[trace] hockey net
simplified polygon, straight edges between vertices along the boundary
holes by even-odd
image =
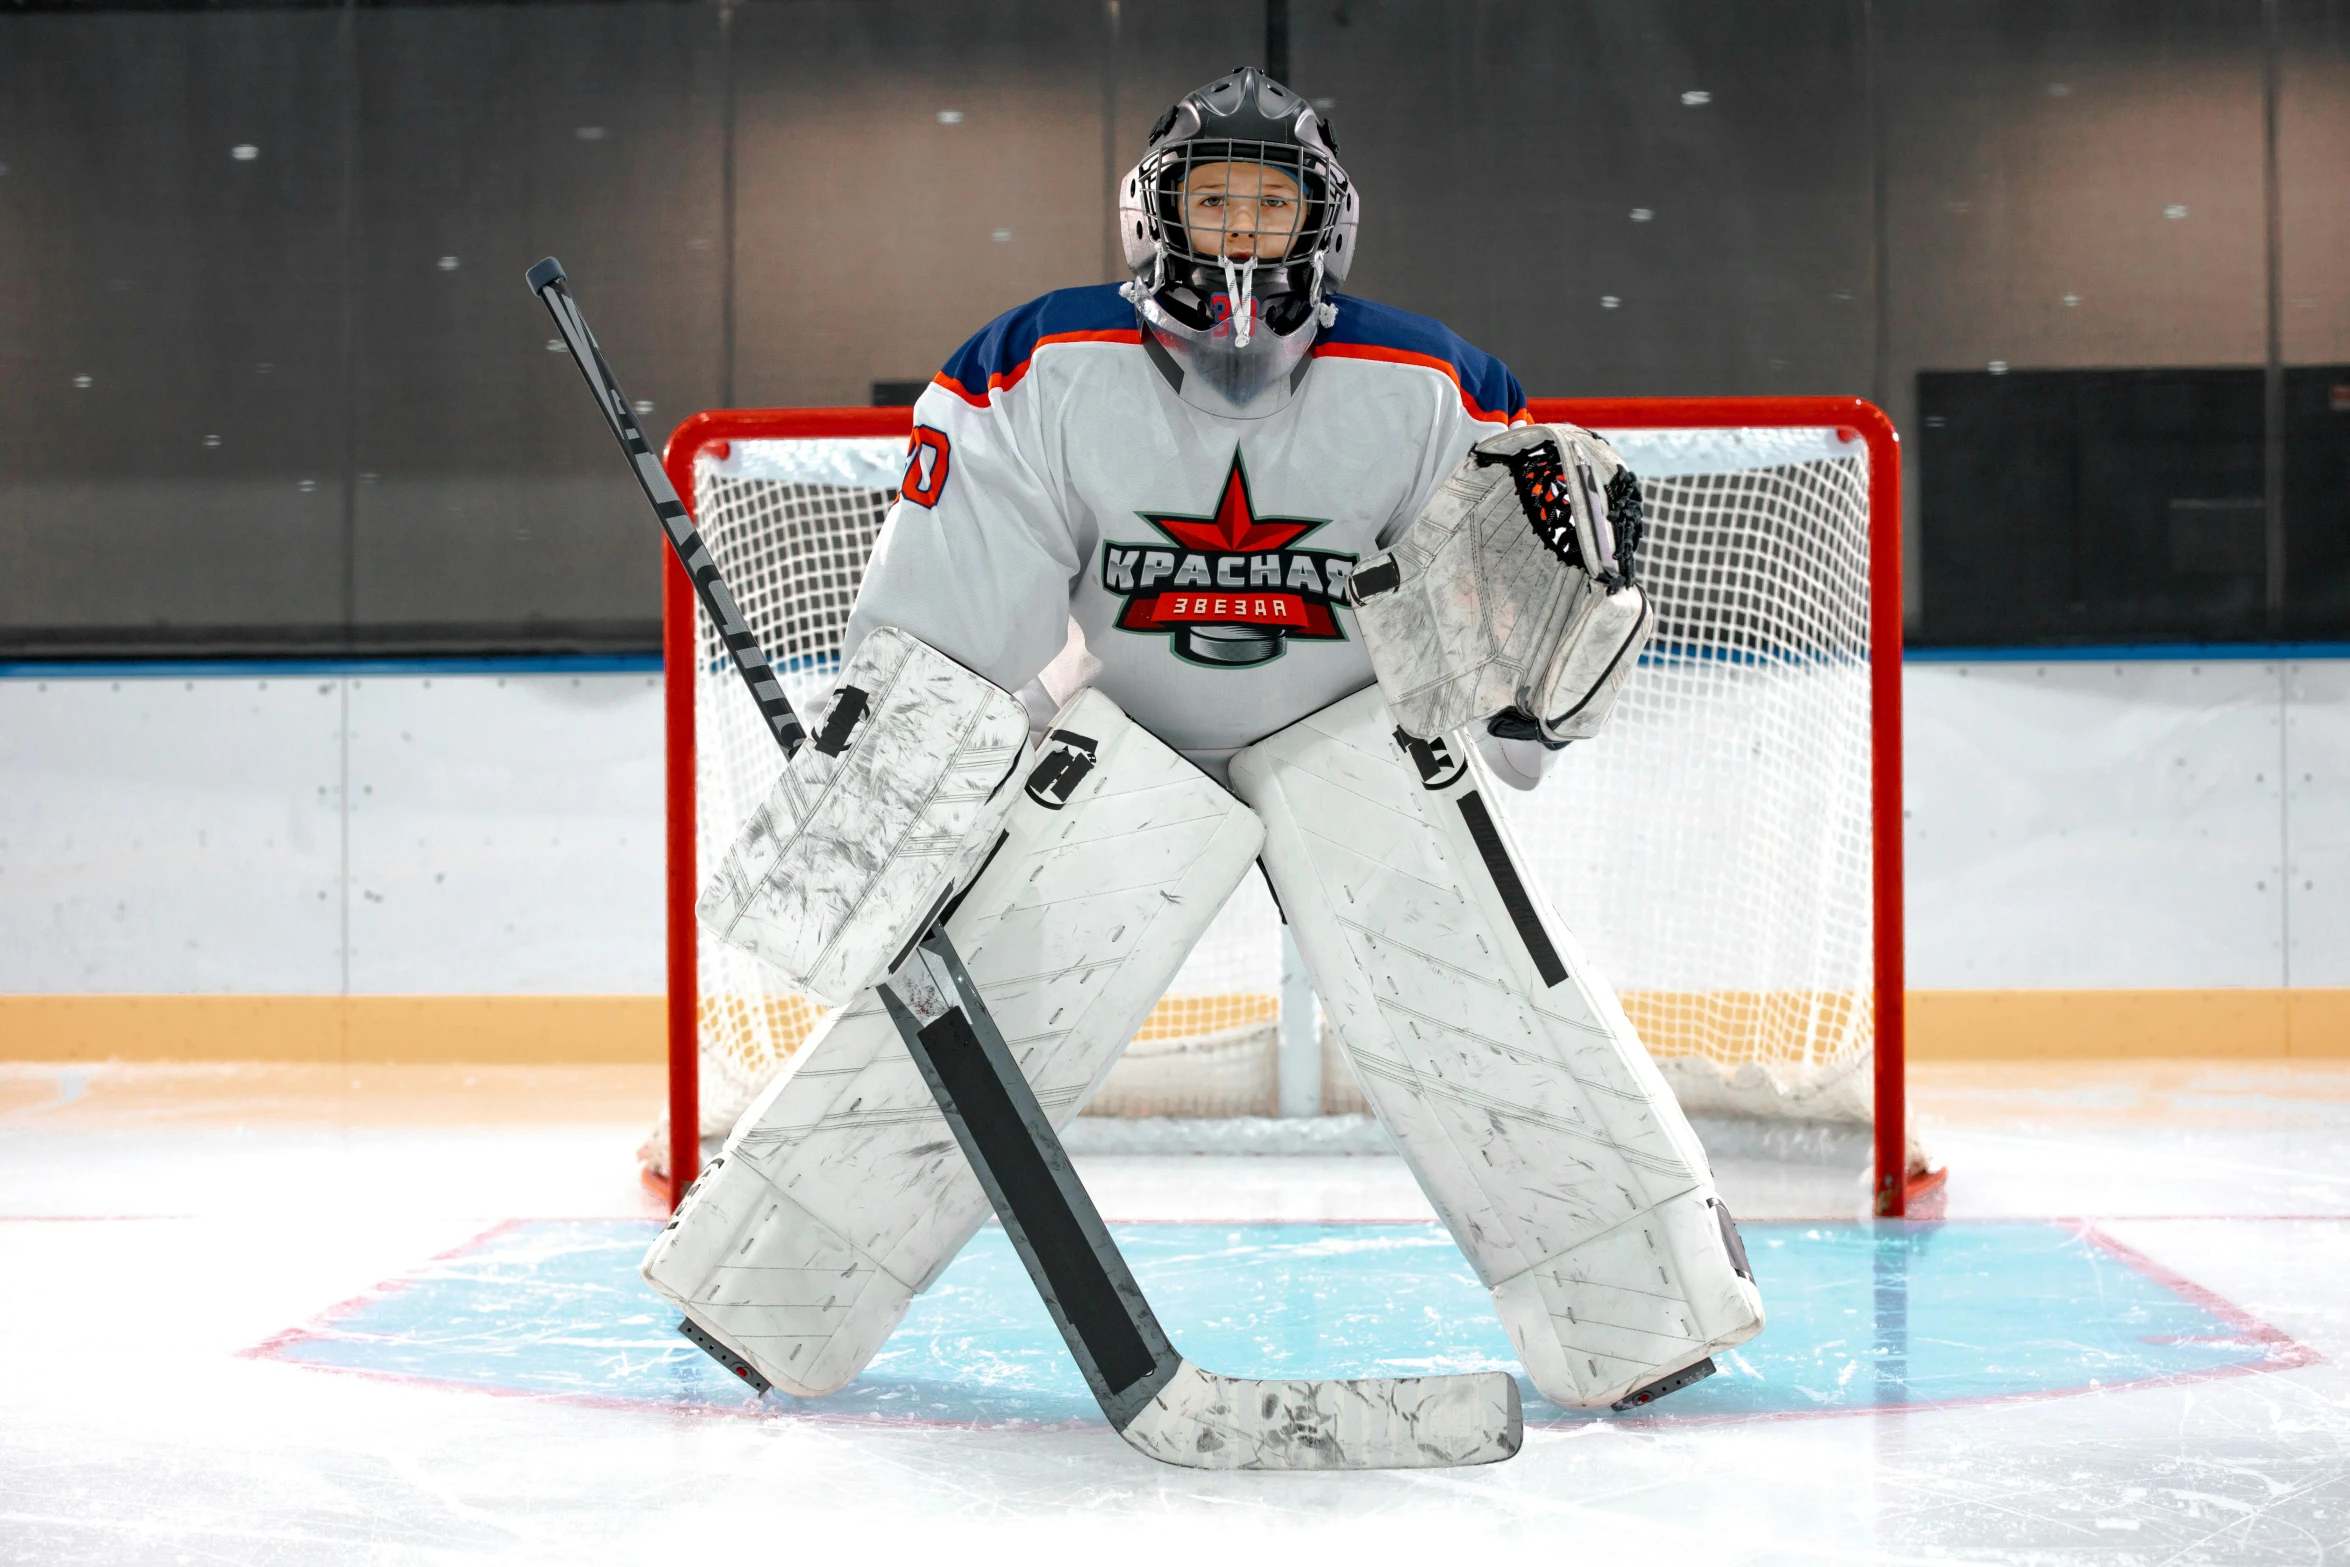
[[[1569,749],[1537,792],[1500,791],[1532,871],[1624,1006],[1688,1110],[1856,1122],[1900,1111],[1899,1007],[1879,1008],[1881,990],[1898,998],[1898,841],[1877,827],[1898,821],[1898,531],[1895,445],[1881,413],[1850,398],[1536,403],[1536,418],[1584,423],[1609,435],[1642,481],[1650,522],[1639,569],[1659,611],[1656,632],[1603,737]],[[859,578],[905,469],[906,410],[802,410],[698,415],[670,442],[670,473],[798,709],[816,713],[828,696]],[[1090,1107],[1092,1114],[1214,1116],[1274,1113],[1282,960],[1279,919],[1260,880],[1249,877],[1235,894]],[[672,865],[673,986],[681,976],[677,940],[693,940],[691,998],[673,996],[674,1072],[693,1070],[701,1136],[720,1137],[819,1020],[814,1006],[690,924],[696,875]],[[714,865],[771,785],[780,764],[771,735],[674,567],[667,601],[670,700],[690,703],[690,724],[671,714],[672,795],[689,778],[693,862]],[[1364,1108],[1342,1057],[1324,1036],[1322,1106],[1327,1113]]]

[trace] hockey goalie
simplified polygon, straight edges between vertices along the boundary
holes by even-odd
[[[1640,488],[1603,438],[1530,422],[1509,371],[1435,322],[1339,293],[1355,258],[1359,204],[1328,124],[1285,88],[1246,68],[1191,93],[1161,116],[1118,194],[1128,283],[1055,291],[992,322],[952,357],[918,402],[906,476],[857,598],[832,702],[702,895],[703,925],[834,1010],[745,1116],[645,1260],[643,1274],[705,1334],[790,1392],[819,1397],[851,1381],[986,1217],[990,1205],[873,989],[941,919],[1047,1117],[1062,1126],[1083,1107],[1237,883],[1260,861],[1337,1035],[1378,1118],[1486,1287],[1535,1389],[1560,1406],[1618,1405],[1681,1387],[1763,1326],[1761,1300],[1696,1138],[1610,990],[1524,872],[1495,791],[1534,788],[1563,747],[1598,736],[1652,624],[1639,576]]]

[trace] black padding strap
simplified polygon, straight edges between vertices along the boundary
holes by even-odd
[[[1558,986],[1569,975],[1540,919],[1528,891],[1511,860],[1497,828],[1479,794],[1473,790],[1460,797],[1460,809],[1487,870],[1546,987]]]
[[[942,926],[952,918],[977,883],[986,873],[1008,840],[1008,830],[1000,833],[969,882],[964,885],[939,911],[934,922]],[[900,964],[893,964],[892,972],[902,964],[904,957],[910,955],[910,948],[907,953],[900,954]]]
[[[827,714],[823,728],[813,741],[814,747],[819,754],[836,757],[845,749],[856,725],[865,715],[869,706],[868,693],[854,686],[843,686],[836,695]]]
[[[1349,576],[1349,594],[1358,605],[1369,599],[1394,590],[1400,586],[1400,570],[1391,558]]]
[[[1064,808],[1077,786],[1095,765],[1093,758],[1085,753],[1064,749],[1057,749],[1048,753],[1030,773],[1026,786],[1027,795],[1052,811]]]
[[[1736,1273],[1750,1282],[1755,1282],[1745,1247],[1735,1222],[1726,1205],[1717,1198],[1708,1198],[1709,1204],[1716,1212],[1724,1247]]]
[[[1498,738],[1537,742],[1550,751],[1562,750],[1571,742],[1550,738],[1537,719],[1520,708],[1513,706],[1493,716],[1488,723],[1488,733]]]
[[[887,972],[893,974],[903,967],[919,943],[960,903],[963,893],[969,891],[968,886],[959,893],[951,884],[940,891],[931,909],[892,959]],[[1002,846],[1000,836],[997,847]]]

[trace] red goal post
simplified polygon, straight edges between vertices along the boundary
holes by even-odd
[[[1910,1177],[1905,1092],[1901,712],[1902,582],[1899,438],[1888,417],[1869,401],[1846,397],[1683,399],[1535,399],[1529,405],[1536,421],[1574,423],[1601,431],[1834,431],[1836,440],[1860,444],[1867,454],[1866,501],[1869,908],[1874,1039],[1872,1096],[1876,1212],[1901,1217],[1918,1182]],[[701,1005],[695,902],[698,890],[694,591],[672,554],[664,551],[663,602],[667,895],[668,1166],[673,1197],[699,1169]],[[666,445],[663,461],[673,485],[699,519],[695,461],[740,441],[907,438],[912,410],[901,408],[707,410],[681,422]]]

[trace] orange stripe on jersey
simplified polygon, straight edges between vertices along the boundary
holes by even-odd
[[[941,372],[933,376],[932,384],[945,389],[972,406],[983,409],[990,407],[988,399],[984,396],[976,396],[963,386],[961,382]]]
[[[1048,346],[1066,343],[1095,342],[1140,345],[1141,337],[1139,329],[1111,329],[1057,333],[1040,336],[1030,351],[1030,357],[1021,361],[1009,371],[990,374],[986,388],[978,394],[943,372],[933,376],[933,384],[943,387],[974,407],[985,408],[990,406],[988,393],[1009,389],[1023,379],[1030,370],[1035,353]]]
[[[1477,421],[1512,425],[1531,422],[1530,412],[1525,406],[1505,413],[1489,411],[1479,407],[1462,386],[1458,372],[1450,362],[1442,358],[1406,350],[1366,344],[1323,343],[1312,348],[1313,357],[1350,358],[1415,366],[1435,370],[1452,381],[1466,411]]]

